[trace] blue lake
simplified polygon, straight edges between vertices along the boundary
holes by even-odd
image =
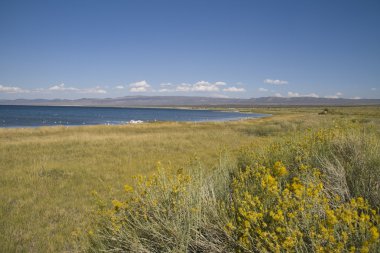
[[[236,112],[227,112],[208,110],[193,110],[150,108],[118,108],[96,107],[52,106],[16,106],[0,105],[0,127],[33,127],[44,126],[65,125],[69,126],[86,125],[115,125],[132,123],[138,121],[148,122],[157,121],[186,121],[191,122],[214,121],[222,121],[235,120],[249,118],[257,118],[267,116],[263,114],[248,114]]]

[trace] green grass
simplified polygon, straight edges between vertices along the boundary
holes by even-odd
[[[236,162],[242,147],[249,147],[252,152],[261,148],[271,142],[294,135],[298,132],[313,128],[330,126],[334,120],[344,119],[366,125],[375,125],[375,131],[379,131],[379,107],[343,107],[331,108],[328,115],[317,115],[324,108],[258,108],[247,110],[275,114],[271,118],[231,122],[205,123],[153,123],[137,125],[119,126],[55,127],[46,127],[30,129],[0,129],[0,192],[0,252],[54,252],[75,251],[88,244],[85,240],[75,243],[75,235],[89,229],[90,219],[89,213],[96,207],[91,192],[95,191],[105,198],[122,196],[124,183],[133,183],[132,176],[138,174],[150,175],[159,161],[167,170],[174,171],[180,168],[191,168],[194,163],[200,164],[201,168],[205,173],[219,167],[221,154],[227,154],[232,165]]]

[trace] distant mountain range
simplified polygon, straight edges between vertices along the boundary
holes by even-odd
[[[281,97],[267,97],[243,99],[231,98],[201,97],[177,96],[125,96],[127,97],[98,99],[92,98],[85,98],[72,100],[64,99],[26,99],[4,100],[0,100],[0,105],[22,105],[45,106],[93,106],[116,107],[169,107],[202,106],[212,106],[227,107],[225,106],[238,107],[265,106],[312,106],[335,105],[339,106],[362,105],[380,105],[380,99],[355,99],[333,98],[296,97],[287,98]]]

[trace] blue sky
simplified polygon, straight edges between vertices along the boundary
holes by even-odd
[[[110,1],[82,0],[21,1],[17,0],[1,0],[0,5],[0,99],[29,98],[55,98],[116,97],[132,95],[172,95],[229,97],[296,96],[340,97],[349,98],[380,98],[380,1],[320,0],[316,1],[296,0],[243,0],[218,1],[208,0],[114,0]]]

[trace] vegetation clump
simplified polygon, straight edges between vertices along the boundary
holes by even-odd
[[[326,115],[328,113],[328,109],[326,108],[324,109],[322,109],[324,110],[318,113],[320,115]]]
[[[278,162],[271,168],[257,166],[238,173],[232,183],[232,201],[229,207],[230,221],[226,226],[227,231],[231,234],[237,243],[239,252],[358,252],[364,252],[375,251],[379,245],[379,232],[378,227],[379,217],[374,209],[372,209],[362,197],[350,199],[347,203],[343,201],[337,196],[332,197],[327,194],[321,179],[320,170],[304,167],[299,168],[300,177],[289,177],[283,164]]]
[[[219,218],[219,204],[215,196],[218,187],[206,183],[199,173],[193,177],[181,170],[177,171],[174,175],[165,170],[159,164],[156,172],[149,176],[136,176],[135,186],[125,185],[125,198],[121,200],[112,199],[112,206],[108,208],[101,200],[96,216],[97,230],[89,233],[91,245],[89,251],[94,252],[102,251],[111,252],[223,252],[225,247],[223,244],[226,238],[226,233],[221,229],[224,223]]]
[[[378,133],[353,124],[348,126],[346,122],[330,127],[308,132],[302,136],[276,141],[254,152],[243,149],[236,164],[227,163],[206,175],[200,175],[199,171],[179,171],[174,175],[163,169],[148,177],[137,177],[135,186],[126,186],[125,200],[112,200],[112,207],[103,206],[98,213],[97,225],[91,235],[91,251],[120,252],[126,251],[131,252],[378,252],[380,248],[379,232],[380,228],[379,203],[378,195],[369,192],[362,184],[376,186],[379,181]],[[366,177],[367,170],[372,170],[372,177]],[[358,176],[357,181],[353,180],[354,175]]]

